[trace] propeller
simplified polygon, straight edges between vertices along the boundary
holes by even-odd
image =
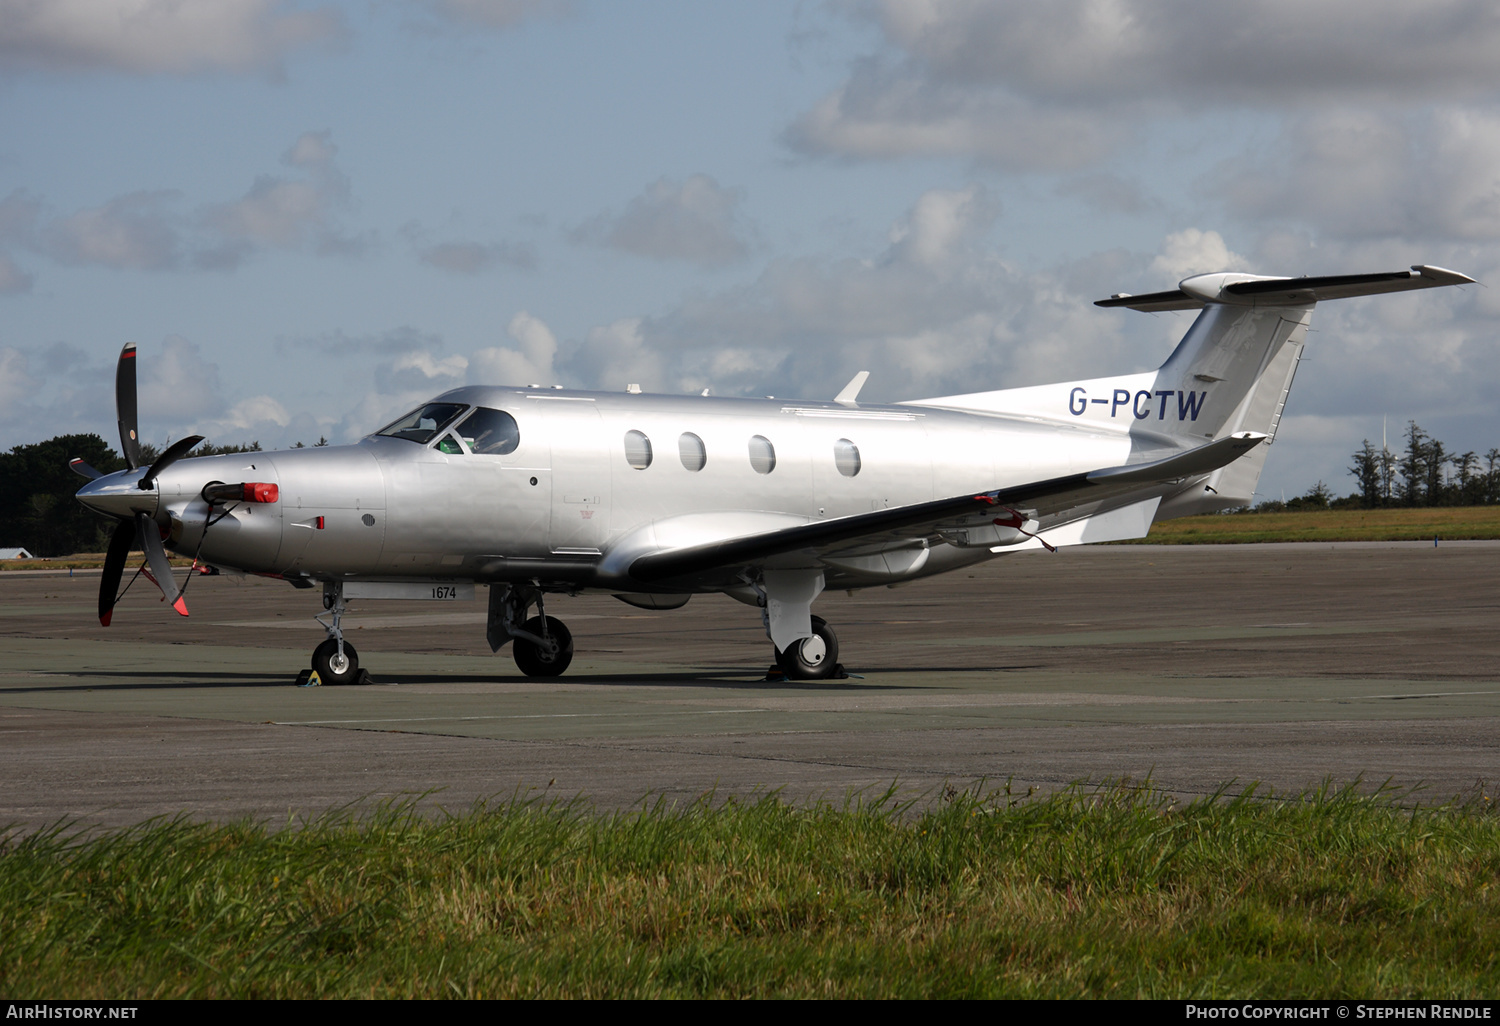
[[[150,490],[154,483],[156,478],[165,468],[179,459],[203,440],[203,436],[192,435],[184,438],[173,444],[157,458],[141,479],[138,486],[142,490]]]
[[[146,567],[140,571],[161,589],[164,599],[182,616],[188,616],[187,607],[174,577],[157,523],[151,512],[140,509],[131,499],[123,505],[116,499],[109,511],[118,521],[107,551],[100,584],[99,616],[102,626],[109,626],[126,563],[133,548],[139,547],[146,555]],[[116,373],[116,402],[122,452],[131,472],[139,469],[142,462],[137,418],[136,347],[128,343],[121,352]],[[137,482],[139,491],[152,492],[159,475],[203,440],[201,436],[193,435],[182,439],[172,445],[155,460]],[[73,471],[100,482],[105,476],[78,458],[69,463]],[[91,490],[85,486],[81,498]]]
[[[129,469],[134,470],[141,465],[141,457],[138,430],[137,403],[136,348],[132,342],[124,346],[118,361],[115,386],[117,415],[121,441],[121,451]]]

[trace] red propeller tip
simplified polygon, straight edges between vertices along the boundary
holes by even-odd
[[[110,626],[112,615],[112,611],[104,614],[100,618],[100,622],[102,626],[106,627]]]
[[[179,596],[173,603],[174,610],[182,616],[186,618],[189,614],[183,597]]]

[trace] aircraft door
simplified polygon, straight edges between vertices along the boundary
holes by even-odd
[[[599,411],[593,402],[535,398],[532,402],[550,442],[552,473],[552,500],[549,542],[552,553],[589,553],[602,550],[607,541],[610,524],[611,485],[610,464],[612,449]]]

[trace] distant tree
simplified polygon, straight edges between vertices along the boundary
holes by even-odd
[[[59,436],[37,444],[17,446],[0,456],[0,546],[20,546],[39,556],[58,556],[80,551],[103,551],[113,530],[113,522],[85,508],[72,497],[85,482],[68,468],[69,460],[77,456],[104,474],[125,468],[123,459],[95,434]]]
[[[1409,506],[1423,505],[1426,497],[1425,487],[1428,481],[1427,466],[1429,451],[1428,447],[1429,437],[1414,421],[1409,421],[1406,451],[1400,462],[1400,471],[1402,476],[1400,497],[1403,504]]]
[[[1288,501],[1283,505],[1287,511],[1299,511],[1324,510],[1328,509],[1333,496],[1331,491],[1323,481],[1319,480],[1316,485],[1303,495]]]
[[[219,446],[213,445],[210,440],[206,440],[191,452],[191,456],[205,456],[262,451],[260,444],[257,440],[247,444],[240,443]]]
[[[1369,440],[1365,438],[1361,449],[1353,454],[1354,465],[1347,469],[1349,473],[1356,477],[1364,506],[1368,508],[1376,508],[1382,504],[1381,495],[1382,476],[1381,454],[1375,450]]]
[[[1425,504],[1431,506],[1448,504],[1449,497],[1444,468],[1451,460],[1442,442],[1435,438],[1429,438],[1426,446],[1425,461],[1426,480],[1425,485]]]
[[[1480,471],[1480,459],[1474,451],[1468,451],[1451,459],[1457,477],[1454,488],[1453,502],[1457,505],[1477,505],[1484,502],[1484,476]]]

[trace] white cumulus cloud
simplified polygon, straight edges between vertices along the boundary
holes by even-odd
[[[331,8],[299,10],[280,0],[47,0],[0,0],[0,69],[105,70],[136,74],[187,74],[203,72],[245,72],[275,69],[287,54],[309,45],[338,39],[345,32],[341,16]]]
[[[522,310],[511,321],[507,330],[517,347],[489,347],[474,352],[469,362],[469,378],[472,383],[489,385],[557,384],[553,363],[558,351],[558,343],[552,331],[544,322]]]
[[[683,261],[708,266],[721,266],[742,259],[749,251],[737,209],[744,198],[740,190],[723,188],[709,175],[695,174],[682,181],[660,178],[629,203],[623,214],[596,216],[573,233],[574,240],[594,242],[651,259]]]

